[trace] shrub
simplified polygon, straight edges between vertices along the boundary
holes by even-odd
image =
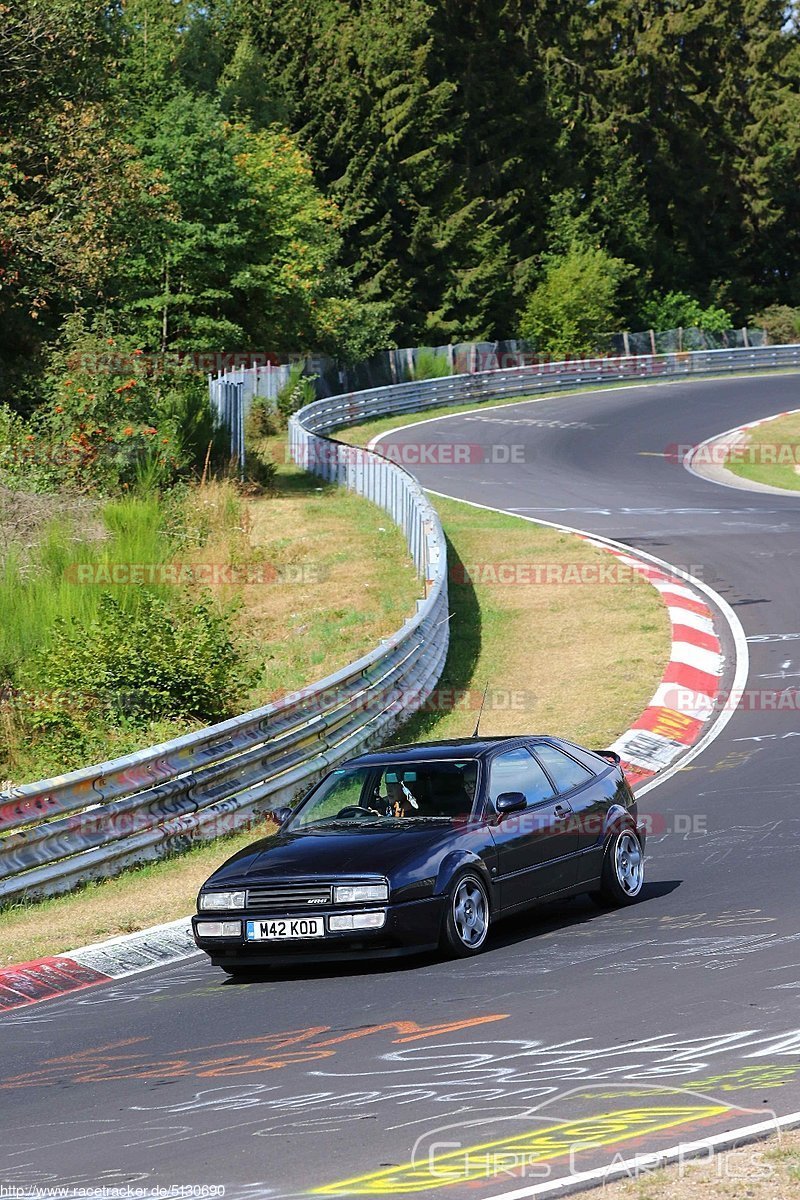
[[[452,372],[447,354],[437,354],[434,349],[425,347],[415,351],[410,379],[416,381],[450,376]]]
[[[288,421],[289,417],[301,408],[315,400],[316,396],[313,384],[317,376],[307,376],[303,374],[303,365],[295,364],[291,367],[288,379],[278,392],[276,403],[278,412],[284,428]]]
[[[255,484],[258,488],[262,488],[270,490],[274,488],[277,471],[277,464],[261,446],[256,444],[246,447],[244,476],[247,483]]]
[[[46,469],[50,486],[70,485],[82,490],[117,491],[147,481],[149,487],[168,486],[181,475],[201,470],[210,446],[219,458],[223,451],[224,435],[216,426],[203,376],[179,363],[145,356],[129,340],[109,333],[101,320],[87,328],[81,313],[68,318],[46,376],[48,401],[38,409],[31,421],[29,452],[30,462]]]
[[[245,438],[249,441],[259,438],[274,436],[280,431],[279,415],[275,401],[257,395],[253,400],[245,424]]]
[[[141,594],[137,609],[132,615],[110,594],[101,595],[94,620],[87,626],[59,621],[59,652],[41,656],[33,664],[31,673],[40,693],[55,697],[46,718],[52,722],[74,720],[74,708],[94,710],[113,723],[141,724],[157,718],[184,717],[207,721],[219,720],[231,712],[243,685],[229,614],[218,610],[210,596],[193,602],[183,598],[165,599],[147,590]]]
[[[713,305],[704,308],[698,300],[686,293],[677,291],[672,291],[653,299],[645,306],[642,316],[645,326],[659,332],[680,328],[686,329],[696,328],[710,334],[722,334],[733,327],[733,317],[724,309]]]
[[[604,335],[614,328],[618,320],[619,296],[622,286],[634,273],[634,268],[602,249],[575,245],[565,255],[548,257],[544,277],[529,298],[521,319],[519,333],[522,338],[534,341],[539,352],[550,354],[557,358],[592,354],[596,351]]]
[[[752,316],[750,322],[764,331],[770,344],[777,345],[796,343],[800,338],[800,309],[780,304],[773,304],[764,309],[762,313]]]
[[[27,487],[29,491],[42,490],[43,482],[41,469],[37,465],[28,427],[22,418],[5,405],[0,404],[0,469],[2,473],[2,482],[8,486],[18,485]]]

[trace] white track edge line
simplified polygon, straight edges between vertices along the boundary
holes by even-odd
[[[680,1143],[662,1151],[639,1155],[590,1171],[576,1173],[562,1179],[496,1194],[486,1200],[524,1200],[529,1197],[565,1194],[570,1191],[576,1191],[635,1175],[641,1169],[664,1167],[682,1159],[699,1157],[707,1150],[715,1151],[745,1141],[752,1141],[786,1129],[800,1126],[800,1111],[781,1117],[761,1122],[692,1142]]]
[[[170,921],[147,927],[143,930],[137,930],[129,933],[116,935],[106,940],[87,944],[69,951],[60,952],[52,957],[69,957],[78,953],[83,953],[88,951],[103,950],[144,940],[145,937],[155,936],[168,931],[176,931],[190,919],[181,917]]]
[[[105,979],[99,979],[87,985],[89,987],[119,982],[135,975],[158,968],[168,968],[188,961],[204,953],[198,948],[190,950],[176,952],[174,956],[127,969]],[[68,999],[82,989],[74,989],[48,997],[42,997],[43,1000]],[[9,1009],[9,1012],[16,1012],[20,1010],[16,1009]],[[64,954],[57,957],[69,957]],[[21,1010],[27,1006],[20,1006]]]
[[[705,475],[692,465],[694,458],[701,449],[734,434],[769,422],[785,415],[794,415],[800,413],[800,409],[794,409],[760,419],[745,425],[740,425],[713,435],[692,447],[682,460],[683,467],[691,474],[707,483],[739,491],[751,491],[755,490],[735,483],[731,483]],[[797,494],[789,489],[782,489],[789,498],[797,498]],[[775,495],[780,494],[779,490],[775,492],[762,492],[761,494]]]
[[[745,633],[737,616],[726,600],[703,581],[657,557],[610,538],[592,534],[593,538],[615,550],[619,549],[656,564],[688,582],[705,594],[718,609],[728,625],[734,643],[736,664],[728,703],[711,727],[680,759],[637,790],[637,798],[664,782],[696,757],[719,735],[735,713],[738,702],[744,692],[749,670],[749,654]],[[426,488],[429,494],[532,523],[579,535],[585,535],[586,531],[562,524],[532,517],[453,496]]]
[[[377,435],[366,444],[366,450],[373,450],[378,441],[401,431],[436,421],[465,417],[477,412],[497,411],[521,404],[538,403],[542,401],[656,387],[667,387],[689,382],[714,384],[739,379],[764,379],[774,375],[799,374],[800,369],[793,367],[783,369],[765,369],[759,372],[712,376],[682,376],[677,378],[636,382],[612,382],[589,388],[578,385],[571,389],[559,389],[537,396],[521,397],[517,399],[510,398],[499,403],[479,402],[476,406],[457,413],[448,413],[397,426]],[[365,425],[381,418],[373,416]]]

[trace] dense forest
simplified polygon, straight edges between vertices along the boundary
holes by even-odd
[[[4,401],[26,415],[63,383],[65,354],[111,344],[122,353],[257,349],[282,355],[316,349],[353,362],[380,347],[526,335],[554,350],[551,305],[571,298],[591,312],[596,329],[694,323],[686,310],[740,325],[770,305],[800,305],[800,37],[792,10],[776,0],[418,0],[14,0],[0,6],[0,368]]]

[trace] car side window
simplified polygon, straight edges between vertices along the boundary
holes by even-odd
[[[537,757],[543,764],[555,783],[559,793],[564,793],[584,784],[594,776],[590,770],[550,744],[544,744],[535,745],[535,752]]]
[[[523,792],[530,806],[551,798],[554,794],[553,788],[543,769],[523,746],[497,755],[492,761],[489,770],[489,796],[493,805],[499,795],[505,792]]]

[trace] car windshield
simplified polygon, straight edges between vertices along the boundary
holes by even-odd
[[[315,826],[340,827],[381,822],[387,827],[402,827],[402,823],[417,820],[466,821],[473,809],[479,767],[475,760],[439,760],[339,768],[326,777],[300,808],[288,826],[291,831]]]

